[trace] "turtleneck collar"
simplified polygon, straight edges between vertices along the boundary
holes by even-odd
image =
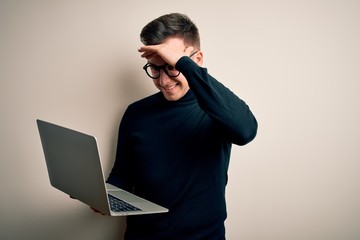
[[[192,90],[190,88],[185,95],[183,97],[176,101],[171,101],[167,100],[161,92],[158,93],[160,99],[163,103],[172,105],[176,105],[180,104],[187,103],[194,101],[196,101],[196,98]]]

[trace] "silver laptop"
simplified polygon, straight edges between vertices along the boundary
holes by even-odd
[[[72,197],[79,200],[102,213],[113,216],[120,216],[144,214],[161,213],[168,212],[168,209],[137,196],[105,182],[99,153],[96,138],[86,134],[66,128],[38,119],[37,124],[44,153],[50,181],[51,185]]]

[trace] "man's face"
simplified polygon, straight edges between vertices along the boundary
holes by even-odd
[[[187,81],[185,77],[181,74],[179,76],[175,77],[170,77],[162,70],[160,70],[160,77],[157,79],[153,79],[154,84],[163,94],[165,98],[169,101],[176,101],[183,97],[188,91],[190,89]],[[166,62],[158,55],[156,55],[148,60],[148,62],[157,66],[162,66],[166,64]],[[164,42],[172,41],[172,39],[169,39]],[[185,49],[185,46],[182,41],[183,49]]]

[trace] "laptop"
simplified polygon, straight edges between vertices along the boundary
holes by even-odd
[[[146,214],[164,213],[169,211],[165,208],[105,182],[96,138],[92,136],[38,119],[37,124],[45,158],[49,177],[51,185],[72,197],[79,200],[104,214],[112,216],[120,216]]]

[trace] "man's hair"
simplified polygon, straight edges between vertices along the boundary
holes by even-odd
[[[200,38],[198,29],[192,20],[186,15],[178,13],[171,13],[159,17],[148,23],[142,30],[140,35],[141,41],[144,45],[155,45],[163,43],[167,38],[172,37],[177,37],[183,39],[185,45],[192,46],[196,48],[200,49]]]

